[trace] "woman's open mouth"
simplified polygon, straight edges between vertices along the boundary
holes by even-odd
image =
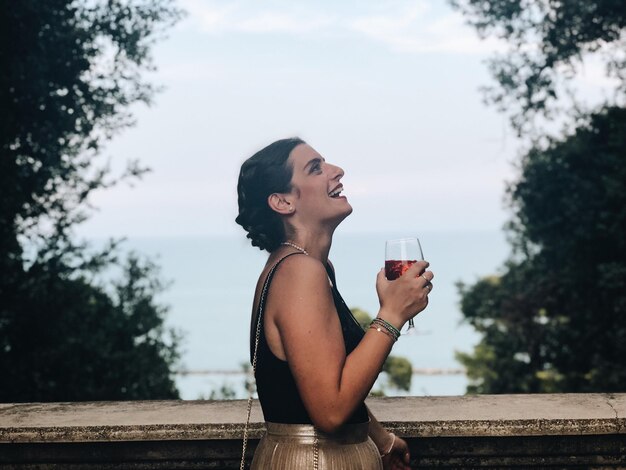
[[[328,193],[329,197],[334,198],[338,198],[342,192],[344,188],[343,189],[343,185],[339,185],[330,192]]]

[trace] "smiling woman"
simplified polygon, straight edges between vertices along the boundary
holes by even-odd
[[[258,152],[242,165],[238,185],[239,215],[236,220],[248,233],[253,245],[269,251],[269,257],[257,283],[253,308],[250,344],[251,360],[267,428],[253,459],[252,468],[305,468],[312,463],[314,468],[369,469],[408,468],[409,454],[406,442],[383,429],[366,407],[364,402],[404,324],[427,306],[433,275],[426,262],[417,262],[398,281],[388,281],[381,270],[378,274],[377,289],[381,307],[370,328],[365,333],[346,305],[337,289],[334,270],[328,258],[335,229],[353,210],[342,190],[343,169],[330,163],[301,139],[294,138],[277,141]]]

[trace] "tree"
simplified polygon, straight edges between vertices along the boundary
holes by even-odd
[[[507,194],[513,217],[508,227],[513,253],[498,276],[487,277],[471,286],[459,285],[463,316],[484,336],[471,354],[461,353],[456,356],[466,366],[471,383],[467,391],[483,393],[532,392],[624,391],[626,387],[626,321],[626,299],[621,290],[626,280],[626,257],[623,239],[626,215],[626,108],[626,3],[613,0],[575,0],[564,2],[549,0],[450,0],[484,36],[495,35],[509,44],[508,54],[494,57],[489,66],[498,87],[486,89],[487,101],[510,114],[513,127],[528,139],[529,147],[522,157],[519,179],[508,187]],[[571,82],[588,57],[595,54],[604,60],[606,75],[616,80],[613,93],[594,108],[582,107]],[[535,126],[537,120],[558,118],[570,126],[559,136],[550,135],[545,128]],[[564,95],[574,103],[568,108],[563,106]]]
[[[131,255],[124,264],[119,259],[118,242],[113,241],[99,251],[92,250],[84,243],[76,241],[72,229],[87,217],[89,211],[88,196],[95,190],[110,187],[122,179],[140,176],[146,169],[131,161],[126,172],[116,178],[110,177],[107,166],[98,159],[105,141],[134,122],[127,108],[137,102],[149,103],[156,88],[141,80],[141,72],[151,68],[150,47],[160,34],[180,17],[180,13],[168,0],[48,1],[25,0],[18,2],[2,1],[0,8],[0,107],[3,111],[0,129],[0,373],[3,379],[0,396],[1,401],[110,399],[127,398],[166,398],[178,396],[169,370],[177,358],[178,336],[162,327],[166,309],[157,305],[154,298],[161,288],[154,265]],[[125,267],[121,281],[104,281],[101,272],[121,264]]]
[[[115,282],[111,293],[82,276],[72,275],[67,277],[50,269],[48,265],[36,263],[21,277],[23,281],[11,295],[3,295],[3,325],[0,331],[3,349],[0,361],[3,385],[0,389],[0,402],[64,401],[175,398],[179,396],[171,376],[171,368],[178,358],[178,337],[167,333],[162,324],[165,310],[154,303],[154,296],[162,287],[153,273],[155,267],[131,256],[124,265],[122,278]]]
[[[489,60],[489,69],[498,86],[485,88],[487,101],[498,106],[500,110],[510,114],[513,127],[521,134],[527,135],[531,131],[533,120],[538,116],[552,118],[563,115],[563,98],[568,96],[575,101],[574,107],[579,107],[574,91],[568,84],[590,55],[601,54],[604,61],[606,75],[616,80],[615,92],[604,104],[624,104],[624,94],[626,90],[626,44],[626,6],[622,0],[450,0],[451,4],[463,13],[469,23],[474,26],[482,37],[493,36],[500,38],[508,44],[507,51]]]
[[[463,315],[484,336],[472,354],[459,354],[458,358],[466,367],[472,383],[468,391],[483,393],[528,392],[563,392],[626,391],[626,294],[623,288],[626,281],[626,109],[613,107],[590,116],[588,123],[562,139],[553,139],[547,148],[532,148],[522,160],[522,177],[508,190],[515,216],[511,226],[518,253],[507,264],[502,275],[485,278],[470,287],[461,285]]]

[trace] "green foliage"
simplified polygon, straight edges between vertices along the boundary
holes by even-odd
[[[611,0],[575,0],[564,2],[541,0],[449,0],[483,36],[496,36],[509,44],[507,53],[493,58],[489,65],[498,87],[487,89],[487,100],[508,113],[517,132],[536,141],[523,157],[519,179],[507,189],[513,218],[509,226],[514,252],[499,276],[483,279],[471,286],[460,285],[463,315],[484,336],[472,354],[458,353],[457,358],[467,367],[471,393],[619,391],[626,390],[626,297],[626,252],[623,235],[626,228],[626,111],[623,107],[626,95],[626,2]],[[578,67],[593,53],[604,62],[607,76],[615,79],[615,90],[595,112],[584,112],[570,84]],[[546,138],[532,129],[537,117],[572,119],[578,127],[558,138]],[[573,102],[568,115],[563,113],[563,95]]]
[[[119,266],[117,242],[112,242],[98,253],[75,241],[71,229],[88,216],[88,197],[94,190],[111,187],[118,180],[141,175],[146,170],[131,161],[125,174],[109,179],[107,167],[96,159],[104,144],[113,134],[133,123],[127,107],[136,102],[149,102],[155,88],[141,80],[141,72],[151,68],[149,50],[157,35],[181,15],[167,0],[47,1],[25,0],[0,4],[0,109],[4,110],[0,126],[0,351],[1,401],[29,401],[158,398],[177,397],[169,369],[177,360],[178,335],[163,328],[164,309],[154,301],[161,288],[154,266],[131,255],[122,265],[124,273],[118,282],[102,282],[103,270]]]
[[[550,118],[563,112],[556,102],[570,92],[567,83],[587,54],[600,53],[606,67],[606,75],[617,81],[616,94],[607,104],[618,104],[626,91],[626,57],[623,52],[626,48],[626,3],[621,0],[575,0],[559,1],[537,0],[449,0],[452,5],[463,13],[470,24],[474,26],[483,37],[494,36],[502,39],[509,44],[507,52],[496,56],[489,61],[489,68],[499,87],[485,88],[487,100],[497,105],[501,110],[511,114],[513,127],[526,136],[531,129],[531,123],[536,114]]]
[[[22,281],[10,292],[3,295],[0,367],[4,385],[0,388],[0,402],[23,402],[178,398],[170,370],[178,359],[178,334],[164,329],[162,323],[165,310],[154,303],[154,296],[161,288],[153,276],[154,266],[131,255],[126,263],[122,279],[116,283],[114,291],[110,293],[81,276],[66,277],[37,264],[22,275]]]
[[[539,392],[613,392],[626,391],[626,238],[626,109],[612,107],[590,116],[588,123],[562,139],[552,140],[547,148],[534,148],[523,158],[521,178],[508,190],[515,217],[510,227],[517,251],[515,257],[507,263],[500,276],[482,279],[471,287],[460,285],[462,311],[467,321],[484,335],[473,354],[459,354],[458,358],[466,367],[472,383],[468,391],[482,393]]]
[[[386,360],[383,366],[383,371],[387,373],[389,378],[389,383],[391,386],[400,390],[408,391],[410,390],[412,374],[412,363],[405,357],[394,356],[390,355]]]
[[[256,383],[252,369],[252,365],[248,362],[242,362],[240,365],[244,374],[245,378],[244,384],[244,388],[249,396],[257,394]]]
[[[574,258],[587,264],[602,263],[615,257],[614,249],[623,254],[624,236],[620,229],[624,227],[624,206],[626,183],[626,134],[624,130],[626,123],[626,109],[611,107],[589,117],[588,123],[576,130],[575,134],[563,140],[555,140],[545,149],[535,147],[529,151],[522,161],[523,172],[519,181],[509,189],[510,197],[515,216],[515,230],[524,239],[540,248],[552,263],[572,265]]]
[[[372,320],[372,318],[369,313],[364,310],[357,307],[353,307],[350,309],[354,317],[357,321],[362,327],[364,329],[368,328]]]
[[[236,392],[233,386],[228,384],[223,384],[216,390],[211,391],[208,397],[201,397],[198,399],[219,400],[232,400],[236,399]]]
[[[496,384],[500,375],[496,370],[495,358],[496,359],[494,350],[484,340],[474,348],[473,354],[469,354],[456,351],[455,356],[458,361],[465,366],[468,380],[467,393],[472,394],[494,393],[497,387]]]
[[[110,186],[114,181],[105,181],[106,167],[94,167],[94,158],[106,140],[117,131],[132,124],[132,118],[127,109],[132,103],[150,101],[155,87],[140,80],[140,71],[151,68],[149,50],[156,34],[177,19],[180,14],[165,1],[81,1],[59,0],[47,1],[25,0],[18,2],[2,2],[0,17],[3,38],[0,44],[0,109],[4,110],[0,127],[0,186],[2,190],[2,203],[0,207],[0,240],[3,246],[17,250],[14,233],[25,234],[41,223],[42,215],[47,218],[54,231],[62,235],[76,222],[84,218],[84,212],[78,210],[93,189]],[[130,163],[127,173],[134,176],[142,171],[136,163]]]

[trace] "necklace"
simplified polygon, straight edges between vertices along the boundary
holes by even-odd
[[[298,250],[308,256],[309,254],[305,249],[292,242],[288,241],[284,241],[286,242],[282,242],[281,245],[290,246]]]

